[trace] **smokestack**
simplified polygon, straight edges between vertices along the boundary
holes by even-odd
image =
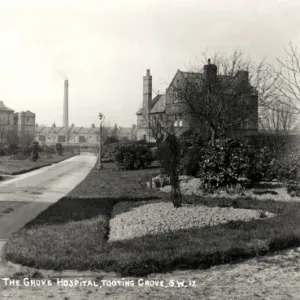
[[[68,80],[65,80],[64,83],[64,102],[63,119],[63,123],[65,134],[66,139],[67,139],[68,129],[68,89],[69,83],[68,85]]]
[[[148,112],[151,110],[152,100],[152,77],[150,73],[150,69],[147,69],[146,72],[146,76],[143,77],[143,107],[146,112]]]

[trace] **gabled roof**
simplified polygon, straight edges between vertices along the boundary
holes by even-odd
[[[142,115],[143,113],[143,108],[144,107],[140,108],[136,114],[138,115]]]
[[[165,95],[157,95],[156,97],[152,99],[152,107],[149,113],[161,113],[165,112]],[[142,107],[136,114],[138,115],[142,115],[144,110]]]
[[[86,134],[90,133],[90,132],[92,128],[90,127],[82,127],[80,131],[79,132],[79,133]]]
[[[35,130],[36,134],[45,135],[50,133],[52,129],[52,127],[40,126],[42,127],[37,127]]]
[[[91,128],[89,132],[91,134],[95,133],[94,134],[96,133],[99,134],[99,128],[95,127],[93,128]]]
[[[57,134],[62,132],[64,127],[52,127],[51,133],[52,133],[55,134],[53,133]]]
[[[15,111],[11,109],[4,105],[4,102],[0,100],[0,111],[14,112]]]
[[[74,127],[69,127],[69,132],[72,133],[79,133],[79,131],[84,127],[78,127],[72,126]]]
[[[166,99],[165,95],[158,95],[151,101],[153,101],[153,105],[151,111],[150,109],[150,113],[161,113],[165,112],[166,104],[165,97]]]

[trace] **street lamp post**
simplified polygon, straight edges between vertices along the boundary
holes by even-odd
[[[102,124],[105,118],[104,114],[102,113],[97,114],[99,115],[100,122],[99,133],[99,156],[97,169],[99,170],[103,169],[103,165],[101,163],[101,148],[102,142],[101,144],[102,136]]]

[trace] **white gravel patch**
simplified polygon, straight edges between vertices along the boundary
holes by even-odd
[[[201,179],[189,176],[184,175],[180,175],[182,176],[179,176],[180,184],[181,191],[183,195],[203,195],[203,194],[200,188],[201,180]],[[169,179],[166,177],[159,175],[152,178],[152,180],[153,188],[157,188],[162,191],[165,192],[171,192],[171,187],[169,183]],[[160,187],[156,187],[155,184],[157,180],[160,184]],[[148,181],[147,186],[150,187],[150,183]]]
[[[174,208],[172,202],[147,202],[123,202],[119,203],[114,207],[110,221],[110,230],[109,241],[129,239],[143,236],[149,234],[167,233],[167,232],[198,227],[213,226],[231,221],[241,220],[246,221],[260,218],[261,210],[241,209],[237,209],[230,207],[212,207],[188,204],[184,204],[181,208]],[[267,213],[267,217],[272,217],[276,215],[271,213]]]
[[[261,190],[270,190],[275,191],[278,195],[274,195],[269,193],[258,195],[252,192],[258,188],[246,189],[243,194],[229,194],[224,191],[218,191],[213,194],[205,196],[217,197],[215,198],[224,197],[229,199],[233,199],[243,197],[250,197],[254,199],[261,200],[288,201],[286,202],[300,202],[300,197],[294,196],[289,195],[285,187],[273,187],[271,188],[264,188]],[[180,187],[182,195],[203,196],[205,195],[201,189],[201,180],[202,179],[190,176],[183,175],[179,176],[180,182]],[[171,193],[171,187],[167,178],[159,175],[152,178],[152,182],[153,188],[156,188],[163,192]],[[262,185],[265,184],[277,186],[279,182],[261,182]],[[155,180],[160,182],[160,186],[158,188],[155,184]],[[148,181],[147,185],[150,189],[150,184]]]

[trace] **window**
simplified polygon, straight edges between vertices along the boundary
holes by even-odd
[[[182,114],[179,114],[179,127],[182,127],[183,122],[182,121]]]
[[[62,135],[58,136],[58,142],[65,142],[66,140],[65,141],[65,136],[60,136]]]
[[[173,95],[174,103],[178,103],[179,101],[179,94],[177,90],[175,90],[174,92],[173,90]]]
[[[175,115],[174,118],[174,127],[177,127],[179,123],[179,121],[177,119],[177,115]]]
[[[177,127],[181,127],[183,126],[182,115],[183,114],[177,114],[179,115],[175,115],[174,118],[174,126]]]
[[[86,141],[86,140],[84,136],[79,136],[79,143],[87,142]]]
[[[39,141],[44,142],[46,141],[46,139],[45,135],[39,135]]]

